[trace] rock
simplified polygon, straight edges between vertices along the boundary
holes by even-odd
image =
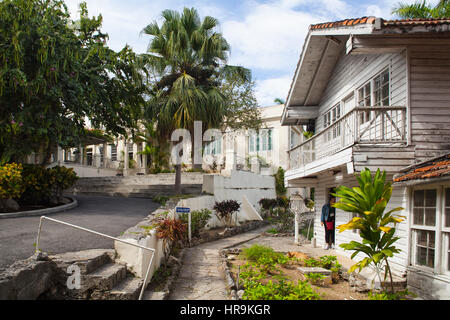
[[[244,290],[238,290],[237,293],[239,299],[242,300],[244,294]]]
[[[172,256],[169,256],[168,260],[168,264],[171,265],[175,265],[180,264],[180,261],[175,257],[171,255]]]
[[[20,207],[18,203],[13,199],[7,199],[4,203],[5,208],[9,210],[19,211]]]
[[[72,203],[72,200],[68,198],[64,197],[63,197],[60,202],[64,204],[67,204]]]
[[[234,255],[229,255],[227,258],[227,260],[231,261],[236,260],[236,256]]]

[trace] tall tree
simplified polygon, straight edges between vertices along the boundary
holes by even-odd
[[[402,18],[406,19],[423,18],[446,18],[450,17],[450,0],[442,0],[438,2],[435,6],[426,3],[426,0],[418,1],[413,4],[409,4],[399,3],[393,8],[392,13],[397,15]]]
[[[189,130],[193,138],[194,121],[202,121],[204,131],[209,128],[219,128],[226,114],[227,98],[220,89],[219,77],[225,73],[232,73],[247,81],[250,76],[250,71],[242,67],[227,65],[230,46],[220,32],[216,30],[219,24],[217,19],[206,15],[202,21],[194,8],[185,8],[181,14],[172,10],[166,10],[162,12],[163,23],[160,27],[156,21],[148,25],[143,29],[143,33],[152,36],[149,46],[147,57],[147,63],[156,76],[152,90],[152,96],[149,101],[146,114],[148,119],[156,122],[161,139],[168,139],[175,128],[184,128]],[[181,166],[176,164],[176,181],[179,182]],[[175,189],[180,193],[180,187],[178,182]]]
[[[85,134],[84,126],[87,118],[96,127],[103,126],[109,134],[126,134],[126,129],[133,126],[141,111],[144,101],[142,94],[146,91],[141,75],[135,68],[136,55],[129,47],[125,47],[119,52],[115,52],[106,45],[108,36],[100,31],[102,16],[89,18],[86,4],[81,2],[79,21],[73,22],[63,1],[53,0],[5,0],[0,2],[0,63],[2,67],[0,73],[0,153],[2,162],[22,160],[24,156],[33,152],[44,152],[46,156],[43,163],[48,163],[51,150],[57,145],[64,148],[79,145]]]

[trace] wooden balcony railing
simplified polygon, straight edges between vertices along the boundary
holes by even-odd
[[[295,169],[320,159],[333,155],[346,148],[355,144],[400,144],[406,144],[407,140],[406,131],[406,106],[398,106],[376,107],[358,107],[354,108],[328,127],[307,140],[289,150],[290,164],[290,169]]]

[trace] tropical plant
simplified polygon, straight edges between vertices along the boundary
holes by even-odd
[[[39,165],[27,164],[23,164],[22,178],[24,187],[24,191],[21,196],[19,200],[20,203],[27,204],[35,205],[39,204],[48,203],[51,192],[49,182],[49,170],[44,167]]]
[[[421,1],[416,1],[415,3],[411,4],[398,3],[392,10],[392,14],[395,14],[402,18],[407,19],[421,18],[425,19],[432,18],[446,18],[450,17],[450,1],[446,0],[441,0],[434,6],[426,2],[426,0]]]
[[[263,284],[260,282],[256,281],[244,284],[245,290],[243,297],[244,300],[320,300],[320,295],[312,289],[307,281],[300,281],[296,284],[290,281],[282,280],[275,282],[269,280],[267,284]]]
[[[53,200],[57,202],[61,202],[63,197],[63,191],[73,186],[76,181],[77,181],[78,177],[73,168],[69,168],[62,166],[56,166],[48,169],[48,181],[49,187],[51,194]]]
[[[156,229],[156,234],[157,238],[163,240],[164,260],[164,265],[167,266],[169,255],[171,248],[174,243],[184,239],[186,230],[186,224],[179,219],[161,216],[161,217],[156,219],[155,225]]]
[[[314,132],[312,131],[303,131],[302,133],[306,140],[307,138],[307,140],[313,137],[314,136]]]
[[[165,206],[167,202],[169,199],[169,197],[164,195],[157,195],[153,197],[152,200],[162,205],[163,206]]]
[[[403,221],[405,217],[393,213],[404,209],[400,207],[384,212],[392,195],[392,187],[390,182],[386,182],[386,172],[378,169],[373,177],[369,169],[365,168],[357,178],[360,187],[349,188],[344,186],[338,187],[333,195],[339,198],[339,202],[333,203],[333,207],[349,212],[358,214],[347,223],[336,227],[341,232],[349,229],[354,230],[358,230],[363,242],[353,241],[339,245],[344,249],[354,251],[351,257],[352,259],[359,253],[364,253],[367,257],[358,262],[349,269],[349,274],[357,269],[360,271],[368,265],[374,268],[381,283],[383,283],[381,277],[381,273],[384,269],[384,282],[389,275],[391,284],[391,291],[393,291],[393,284],[392,275],[388,259],[392,257],[401,250],[394,245],[399,238],[395,236],[396,224]]]
[[[305,276],[306,280],[315,285],[320,286],[323,284],[323,280],[325,279],[325,275],[324,275],[320,273],[306,273]]]
[[[21,164],[13,163],[0,166],[0,201],[3,208],[5,200],[15,198],[19,198],[24,190],[22,178],[22,172],[23,168]]]
[[[226,97],[220,90],[220,76],[227,73],[233,73],[248,81],[251,77],[250,71],[244,68],[227,65],[230,46],[222,35],[217,29],[219,23],[217,19],[206,15],[202,21],[195,9],[184,8],[182,14],[172,10],[164,10],[162,14],[163,21],[161,28],[156,21],[147,25],[141,33],[152,36],[145,59],[146,64],[154,75],[153,83],[151,87],[152,95],[148,102],[145,114],[145,118],[149,121],[156,124],[160,139],[168,141],[172,132],[177,128],[188,129],[193,138],[194,121],[202,121],[202,130],[213,128],[219,128],[227,114],[226,107],[228,102]],[[181,193],[181,164],[175,164],[176,173],[175,186],[177,193]],[[194,153],[194,148],[192,148],[192,158]]]
[[[216,211],[216,215],[219,220],[226,226],[231,226],[232,224],[232,218],[233,214],[238,212],[240,209],[240,203],[234,200],[223,200],[225,201],[217,202],[216,200],[214,207],[212,208]]]
[[[284,180],[285,170],[281,167],[279,167],[277,171],[274,175],[275,179],[275,188],[276,194],[278,197],[282,197],[286,195],[286,192],[287,190],[284,184]]]
[[[284,104],[285,102],[283,99],[279,98],[275,98],[274,101],[274,103],[279,104]]]
[[[206,209],[202,209],[200,210],[195,210],[191,211],[191,228],[192,236],[200,236],[200,230],[201,230],[205,227],[209,220],[212,214],[211,210]],[[182,213],[184,214],[180,214],[179,218],[186,224],[188,223],[188,213]]]

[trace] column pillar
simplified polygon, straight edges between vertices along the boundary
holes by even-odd
[[[102,152],[103,158],[103,165],[102,163],[103,168],[107,168],[107,160],[108,162],[107,155],[107,149],[108,145],[105,141],[105,143],[103,143],[103,148]]]
[[[124,142],[123,146],[124,150],[123,154],[124,156],[123,163],[124,167],[123,170],[123,174],[124,176],[128,175],[129,166],[129,162],[128,145],[127,140],[128,139],[124,138]]]

